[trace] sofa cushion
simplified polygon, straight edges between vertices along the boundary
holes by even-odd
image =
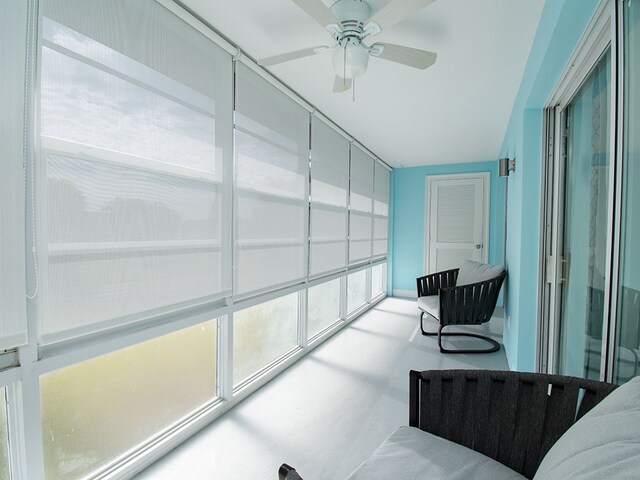
[[[534,477],[538,480],[547,479],[575,479],[588,480],[620,478],[640,478],[640,377],[636,377],[628,383],[616,389],[565,432],[546,454]]]
[[[347,480],[403,480],[444,479],[477,480],[524,479],[524,477],[500,463],[472,450],[455,443],[412,427],[403,426],[399,428],[386,439],[363,464],[349,476]]]
[[[459,269],[456,286],[462,286],[481,282],[489,280],[499,276],[504,270],[504,266],[500,265],[495,265],[485,264],[473,261],[466,260]]]
[[[418,305],[419,309],[431,316],[434,320],[439,321],[440,314],[440,310],[439,295],[432,295],[430,296],[424,296],[418,298]]]

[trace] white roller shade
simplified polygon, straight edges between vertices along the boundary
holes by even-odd
[[[372,258],[373,214],[374,176],[374,159],[356,146],[352,145],[351,150],[350,185],[350,209],[349,232],[349,264]]]
[[[347,263],[347,210],[349,178],[349,141],[319,119],[312,117],[311,149],[311,195],[310,274],[315,275],[337,270],[345,267]]]
[[[246,295],[302,280],[307,274],[307,236],[309,152],[309,114],[302,107],[246,66],[238,63],[236,73],[235,155],[235,247],[234,294]]]
[[[1,166],[0,183],[0,351],[25,344],[27,340],[25,282],[25,199],[23,171],[25,158],[23,147],[24,132],[25,62],[25,54],[27,35],[27,2],[2,1],[0,5],[0,105],[0,162]]]
[[[47,179],[46,222],[48,253],[46,300],[47,308],[41,322],[42,343],[49,343],[219,298],[231,292],[230,198],[231,132],[231,57],[201,33],[152,0],[129,1],[125,0],[42,0],[41,131],[41,162],[46,168]]]
[[[373,255],[376,257],[387,255],[388,243],[388,228],[389,206],[390,171],[379,162],[376,162],[374,175],[375,179],[374,192],[374,210],[373,249]]]

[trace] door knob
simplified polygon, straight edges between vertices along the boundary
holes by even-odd
[[[482,248],[482,244],[476,244],[475,247],[476,249],[480,249]]]

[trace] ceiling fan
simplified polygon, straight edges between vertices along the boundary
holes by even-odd
[[[333,89],[336,93],[347,91],[351,88],[353,80],[366,72],[370,55],[376,57],[420,69],[425,69],[434,64],[437,57],[436,53],[394,44],[382,43],[364,44],[365,39],[391,27],[418,10],[434,2],[436,0],[393,0],[372,16],[370,7],[364,0],[339,0],[328,9],[321,0],[291,0],[329,32],[336,43],[332,46],[321,46],[303,49],[258,60],[259,65],[269,66],[325,52],[333,52],[332,61],[336,76]]]

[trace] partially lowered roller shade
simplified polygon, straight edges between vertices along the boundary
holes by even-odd
[[[236,63],[235,155],[234,211],[235,219],[234,295],[248,295],[301,281],[307,276],[309,141],[309,113],[301,106],[242,63]]]
[[[332,128],[317,117],[313,117],[311,137],[311,167],[310,274],[317,275],[346,268],[347,263],[347,229],[349,174],[349,154],[350,142]]]

